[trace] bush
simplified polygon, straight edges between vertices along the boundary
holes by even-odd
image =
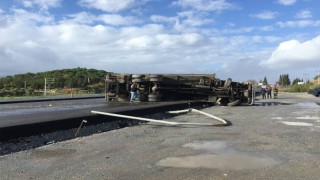
[[[292,86],[288,89],[288,92],[309,92],[311,88],[312,89],[313,89],[313,85],[311,84],[302,84],[300,85],[296,84]]]

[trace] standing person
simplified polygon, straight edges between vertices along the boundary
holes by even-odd
[[[266,99],[266,94],[267,90],[266,92],[266,87],[262,87],[261,90],[262,99]]]
[[[268,86],[267,89],[267,96],[268,100],[270,98],[272,98],[271,92],[272,94],[272,90],[271,86]]]
[[[131,86],[130,92],[131,96],[130,98],[130,102],[132,102],[136,99],[137,95],[137,91],[138,87],[137,89],[137,84],[133,82]]]
[[[278,87],[277,89],[276,84],[273,91],[274,96],[275,100],[278,96]]]

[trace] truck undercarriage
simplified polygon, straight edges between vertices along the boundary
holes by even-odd
[[[160,101],[185,100],[206,100],[221,105],[227,105],[231,106],[243,104],[254,105],[255,95],[254,88],[252,84],[248,82],[234,82],[229,78],[226,80],[217,79],[214,74],[119,74],[111,73],[106,75],[105,86],[105,95],[107,101],[125,101],[129,100],[130,94],[130,87],[132,83],[136,83],[138,88],[138,101],[153,101],[151,102]]]

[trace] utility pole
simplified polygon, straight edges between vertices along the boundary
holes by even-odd
[[[46,98],[47,94],[47,89],[50,89],[50,87],[54,82],[54,78],[45,78],[45,86],[44,95]]]
[[[317,83],[319,87],[320,84],[319,82],[320,78],[320,70],[318,70],[317,72],[316,70],[317,76]]]

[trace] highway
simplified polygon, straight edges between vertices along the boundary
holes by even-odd
[[[258,99],[256,106],[238,106],[234,107],[214,106],[201,110],[203,111],[231,121],[233,125],[224,127],[204,126],[180,126],[162,125],[151,123],[145,123],[129,127],[55,143],[21,152],[9,154],[0,157],[0,171],[3,179],[123,179],[203,179],[237,179],[241,180],[254,179],[319,179],[320,153],[319,135],[320,131],[320,99],[306,93],[280,93],[278,99]],[[192,122],[207,123],[213,121],[205,116],[195,113],[187,113],[179,116],[175,116],[166,120],[177,122]]]
[[[81,118],[88,117],[92,116],[91,110],[102,111],[106,111],[114,113],[125,112],[130,112],[134,113],[134,111],[140,110],[150,111],[155,108],[160,108],[174,106],[178,107],[182,105],[186,108],[188,107],[188,101],[166,102],[141,102],[137,103],[123,102],[108,102],[103,98],[92,98],[90,99],[86,98],[84,99],[66,99],[43,101],[44,100],[38,101],[33,100],[29,102],[23,101],[25,102],[4,103],[0,104],[0,128],[33,124],[64,120],[76,118]],[[148,111],[143,113],[148,114]]]

